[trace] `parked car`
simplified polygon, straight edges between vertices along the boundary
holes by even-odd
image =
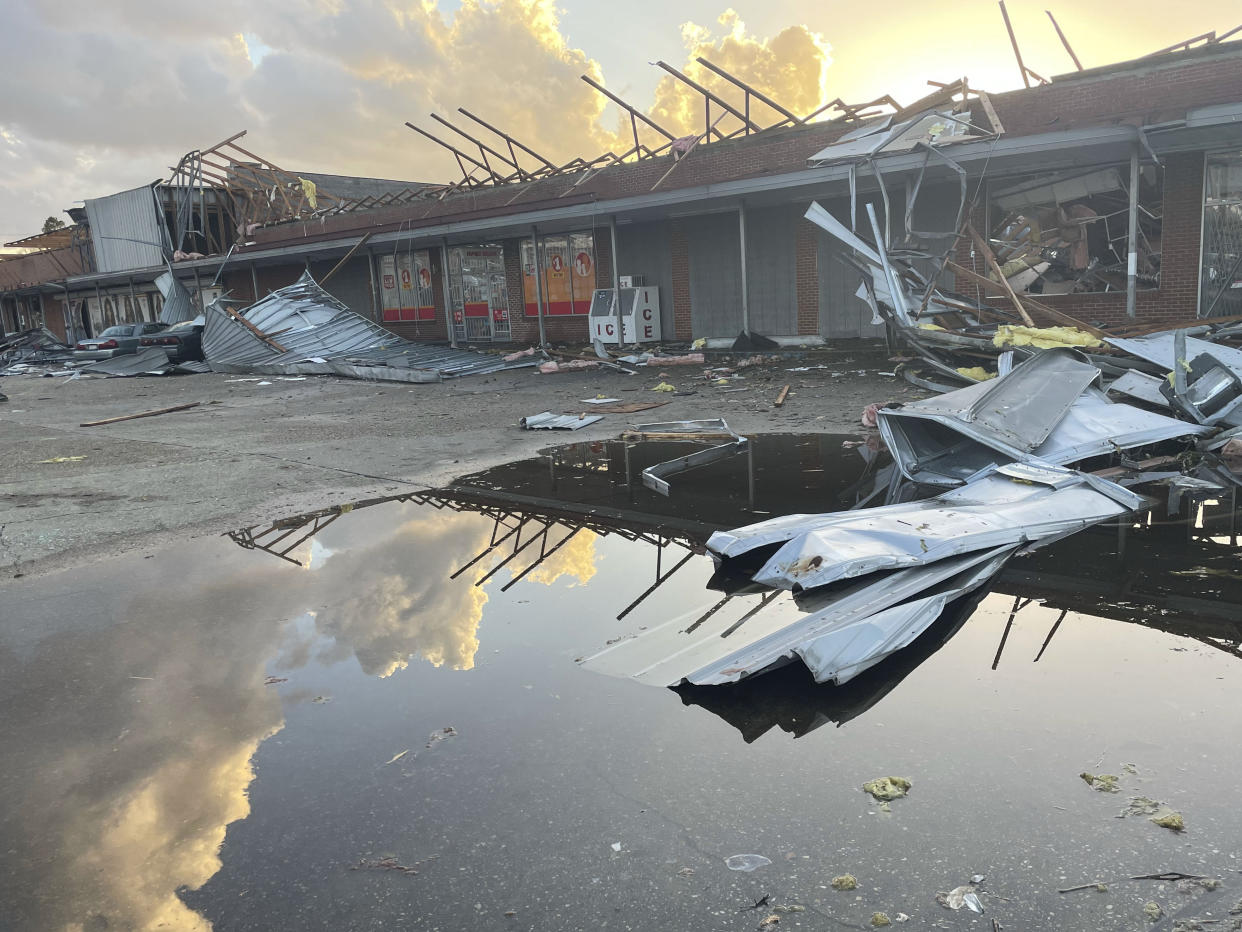
[[[145,335],[163,331],[167,325],[156,322],[116,325],[106,329],[97,337],[80,341],[74,347],[74,358],[84,360],[98,360],[109,359],[115,356],[136,353],[141,339]]]
[[[139,342],[140,347],[156,347],[164,349],[167,353],[171,362],[176,363],[195,360],[200,361],[204,359],[201,342],[201,336],[203,328],[203,317],[194,320],[180,322],[167,327],[156,334],[142,336]]]

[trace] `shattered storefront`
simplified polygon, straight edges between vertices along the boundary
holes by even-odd
[[[1063,294],[1126,291],[1129,252],[1129,166],[1115,165],[993,180],[989,185],[988,237],[1006,280],[1016,293]],[[1139,170],[1135,254],[1138,289],[1155,290],[1160,282],[1163,171],[1159,165],[1145,165]]]

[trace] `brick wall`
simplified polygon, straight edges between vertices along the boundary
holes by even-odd
[[[669,246],[671,257],[673,292],[674,338],[680,340],[690,340],[692,336],[689,251],[686,231],[680,220],[670,221]]]
[[[797,222],[795,246],[796,266],[797,334],[802,335],[813,335],[819,333],[818,227],[801,217]]]
[[[1157,290],[1137,290],[1135,320],[1146,322],[1177,321],[1195,318],[1197,313],[1202,209],[1203,153],[1174,154],[1165,158],[1160,284]],[[1112,292],[1059,295],[1032,295],[1036,300],[1086,322],[1107,327],[1128,322],[1125,290]],[[972,216],[972,224],[979,230],[985,230],[986,216],[984,207],[978,207]],[[959,263],[972,268],[969,243],[959,246]],[[975,285],[960,280],[956,288],[967,296],[976,294]],[[973,269],[980,274],[987,274],[982,257],[975,255]],[[993,298],[991,303],[1004,302],[1005,298]]]

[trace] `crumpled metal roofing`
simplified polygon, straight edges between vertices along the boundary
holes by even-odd
[[[115,376],[129,376],[162,372],[171,365],[167,352],[163,348],[153,347],[139,348],[136,353],[115,356],[109,359],[96,361],[80,370],[87,373]]]
[[[197,315],[189,292],[171,271],[166,271],[155,278],[155,284],[164,298],[164,303],[158,320],[166,324],[172,324],[194,319]]]
[[[1058,348],[1040,351],[998,378],[917,402],[877,411],[877,425],[902,475],[915,482],[945,486],[965,482],[979,470],[997,462],[1035,459],[1063,466],[1094,455],[1210,432],[1201,426],[1122,403],[1113,404],[1095,384],[1100,371],[1076,351]]]
[[[244,319],[284,349],[283,353],[226,312],[217,301],[208,306],[202,340],[205,358],[213,370],[225,372],[254,372],[264,374],[332,374],[355,378],[391,381],[424,382],[532,366],[537,362],[532,356],[511,363],[489,354],[409,342],[348,309],[346,305],[319,286],[307,271],[292,285],[279,289],[240,312]]]
[[[955,600],[987,583],[1016,551],[1132,511],[1145,501],[1122,487],[1093,476],[1043,464],[1015,464],[995,468],[966,487],[926,501],[824,515],[791,515],[711,536],[707,547],[727,575],[738,557],[770,555],[764,567],[749,576],[753,583],[792,591],[792,598],[774,596],[738,618],[723,610],[678,618],[609,647],[584,662],[592,670],[659,686],[724,684],[801,659],[817,681],[844,683],[914,641]]]
[[[603,415],[556,415],[550,412],[545,412],[536,415],[532,415],[521,418],[520,425],[523,429],[534,430],[576,430],[597,422],[603,419]]]

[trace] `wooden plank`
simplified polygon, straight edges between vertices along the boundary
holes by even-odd
[[[790,391],[791,385],[787,384],[783,386],[774,402],[774,407],[782,407]]]
[[[1033,310],[1067,326],[1072,326],[1103,340],[1111,335],[1109,332],[1093,326],[1070,315],[1055,309],[1048,305],[1032,300],[1028,297],[1026,302]],[[990,288],[995,292],[1003,292],[1002,286],[993,280],[951,261],[946,261],[946,267],[967,280],[984,288]]]
[[[286,348],[247,320],[239,313],[229,307],[222,305],[223,310],[230,316],[245,326],[264,342],[281,352],[287,352]]]
[[[609,404],[590,405],[587,413],[614,414],[629,414],[664,406],[670,403],[665,401],[657,401],[653,402],[620,402]],[[566,410],[565,414],[580,414],[582,410]]]
[[[189,409],[199,406],[201,402],[195,402],[168,407],[132,414],[113,417],[95,421],[81,423],[80,427],[90,427],[103,425],[135,419],[155,416]]]
[[[978,92],[978,98],[991,125],[995,133],[999,135],[1005,133],[1004,128],[986,92]]]
[[[985,259],[997,276],[1001,287],[1025,323],[1029,326],[1035,326],[1033,321],[1019,300],[1004,276],[994,254],[984,238],[968,223],[964,226],[976,247],[983,254]]]
[[[369,231],[362,236],[358,241],[319,282],[320,287],[325,286],[328,281],[351,259],[360,248],[366,244],[373,235],[373,231]]]

